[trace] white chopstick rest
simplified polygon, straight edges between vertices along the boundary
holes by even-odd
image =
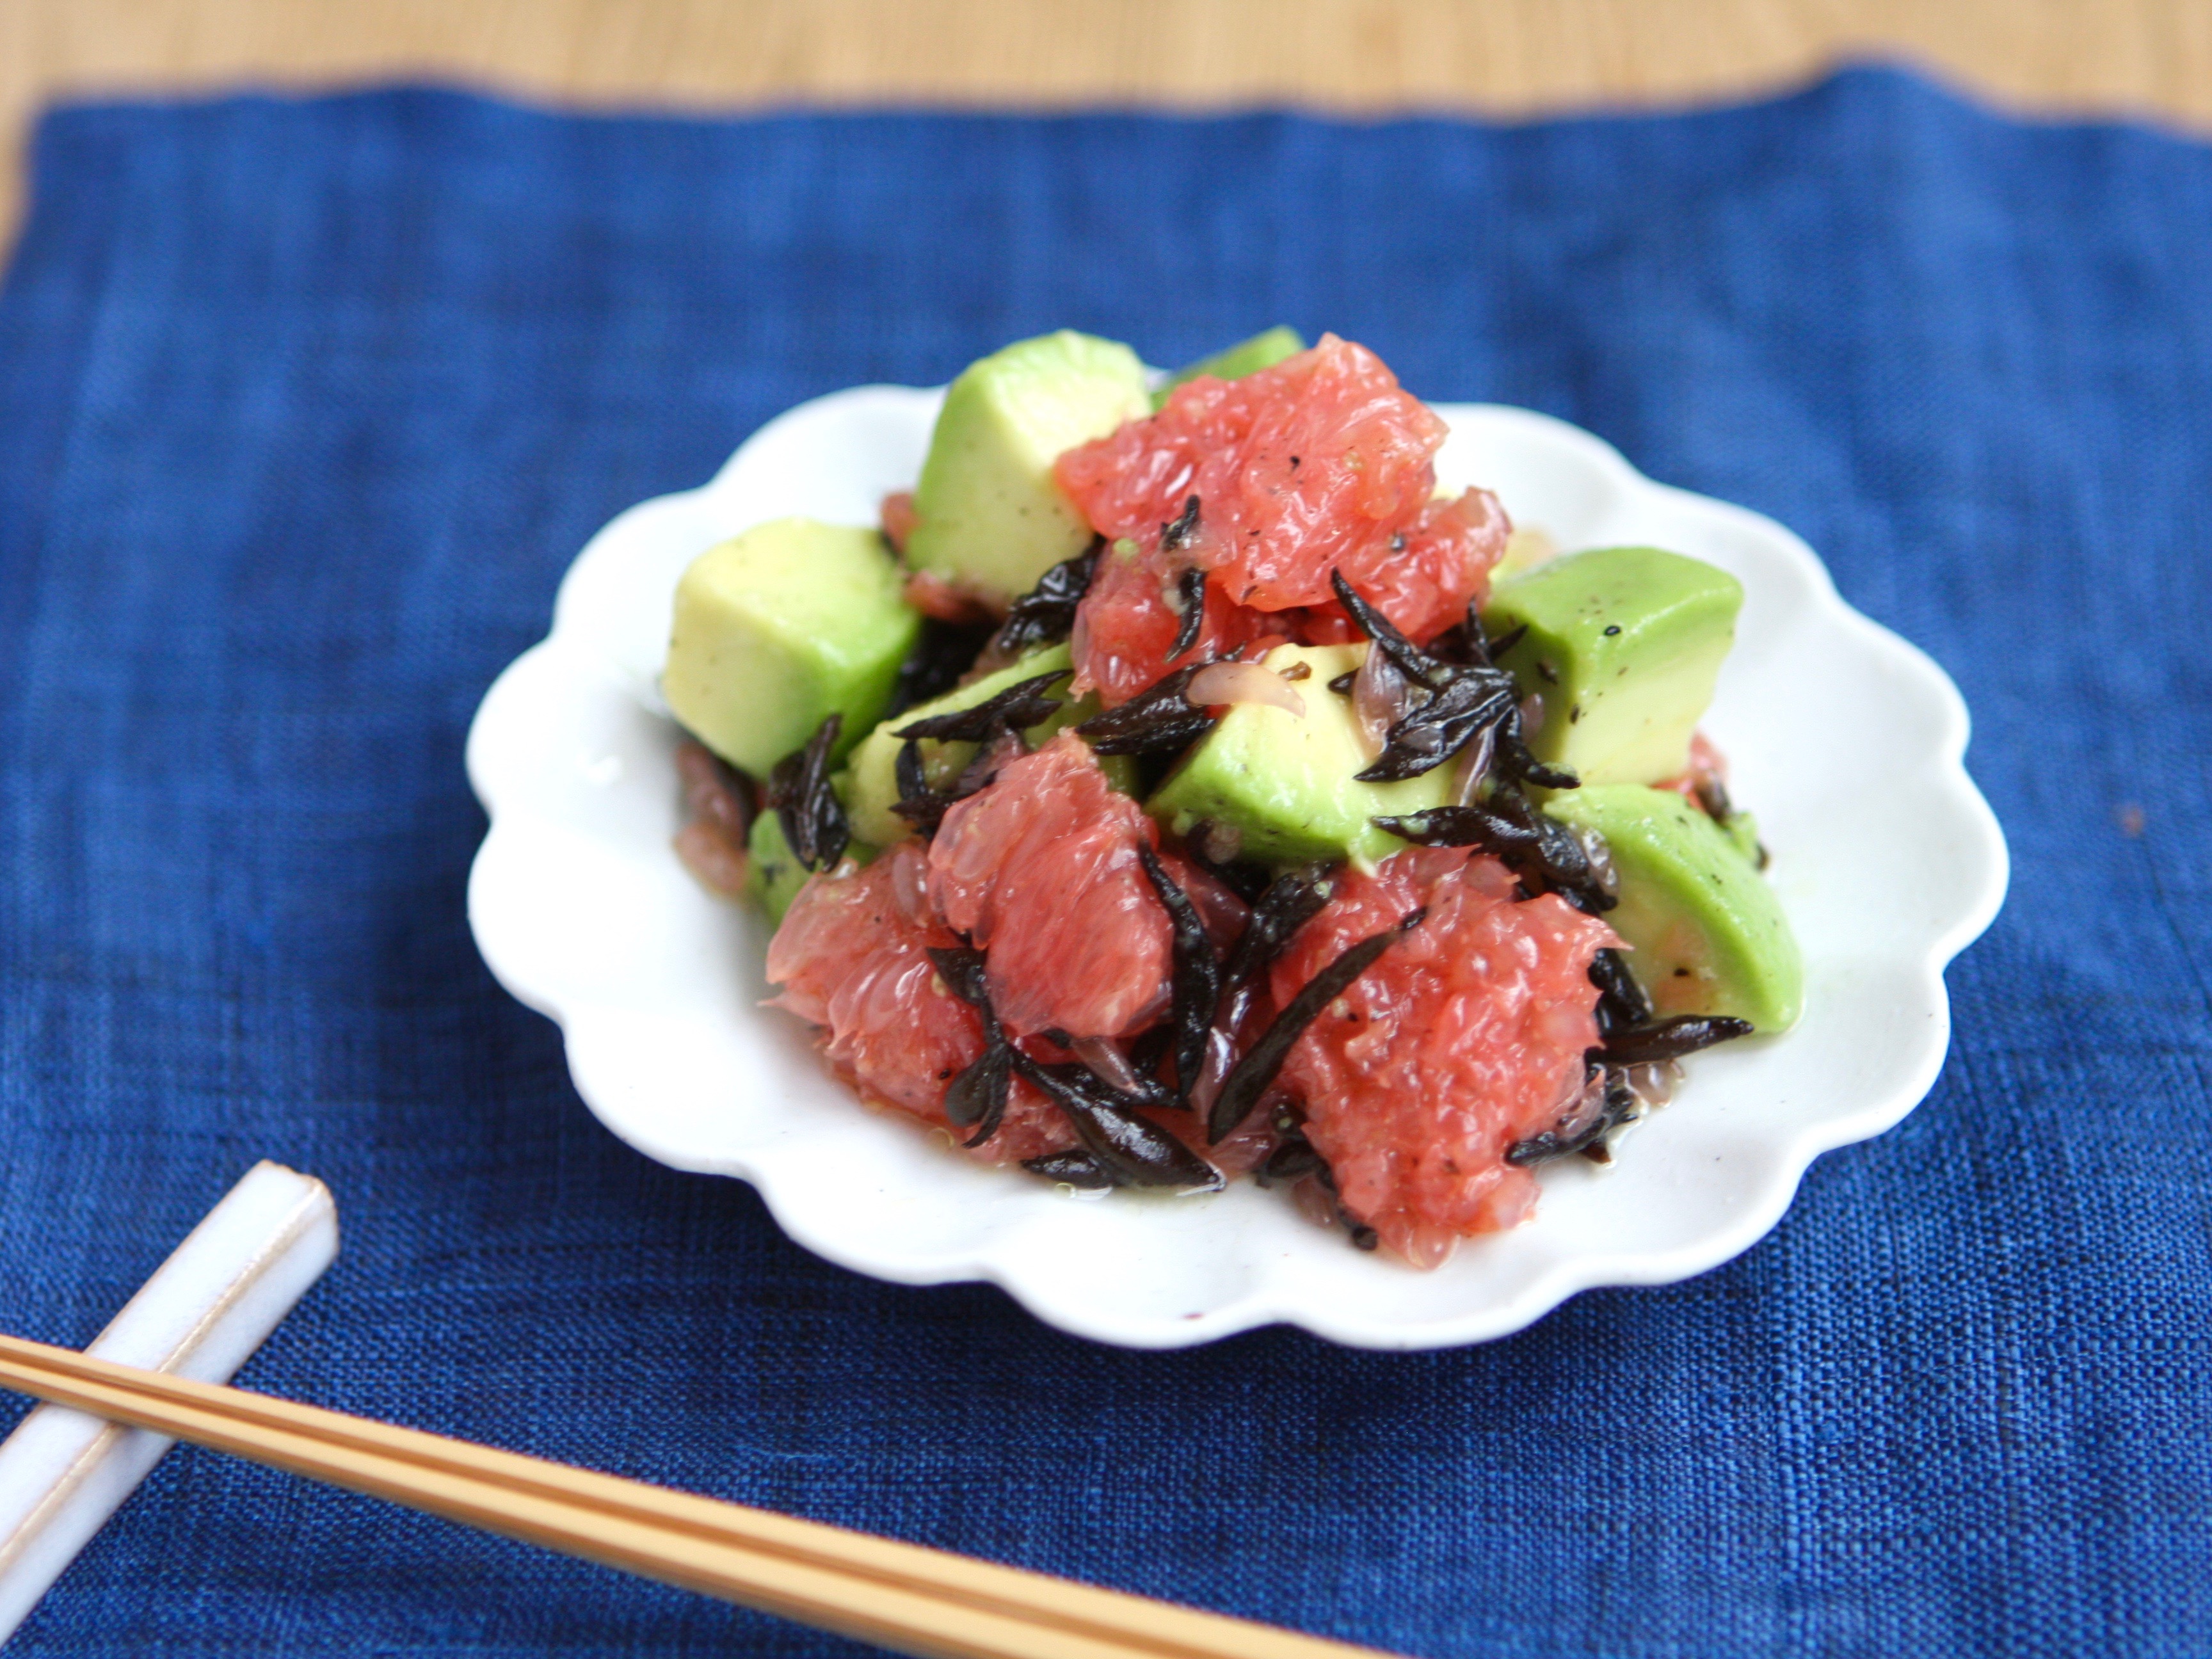
[[[185,1240],[85,1352],[99,1358],[213,1383],[228,1382],[319,1277],[337,1255],[338,1231],[334,1200],[322,1182],[271,1162],[257,1164]],[[0,1446],[0,1642],[4,1642],[64,1569],[173,1443],[169,1438],[51,1405],[35,1407]]]

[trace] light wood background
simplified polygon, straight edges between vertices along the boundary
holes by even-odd
[[[2124,112],[2212,131],[2212,0],[0,0],[0,246],[20,210],[21,143],[36,108],[54,99],[117,92],[210,90],[246,84],[306,88],[410,76],[464,83],[578,106],[726,110],[805,103],[1060,107],[1100,103],[1190,108],[1285,103],[1356,113],[1419,108],[1508,115],[1602,106],[1674,105],[1743,96],[1802,82],[1838,59],[1892,58],[1917,64],[2005,107],[2056,113]]]

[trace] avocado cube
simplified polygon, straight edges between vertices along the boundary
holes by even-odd
[[[1066,330],[1010,345],[969,367],[949,387],[915,492],[916,521],[905,546],[908,563],[1005,599],[1028,592],[1047,568],[1080,552],[1091,537],[1091,527],[1054,478],[1054,462],[1065,452],[1152,412],[1143,366],[1127,346]]]
[[[1291,684],[1305,707],[1302,715],[1263,702],[1231,705],[1210,733],[1198,742],[1150,799],[1146,810],[1180,836],[1202,819],[1234,827],[1242,836],[1241,856],[1263,863],[1286,864],[1349,858],[1364,867],[1402,848],[1405,843],[1371,824],[1374,816],[1413,814],[1445,802],[1455,768],[1443,765],[1420,777],[1389,783],[1361,783],[1353,775],[1370,763],[1348,696],[1328,690],[1328,682],[1360,666],[1367,646],[1278,647],[1261,660],[1276,672],[1302,663],[1310,672]]]
[[[749,833],[745,894],[765,910],[772,924],[780,926],[787,910],[811,874],[791,849],[777,813],[770,810],[757,815]],[[843,856],[864,866],[873,860],[878,850],[857,839],[848,843]]]
[[[915,721],[971,708],[1021,682],[1047,673],[1072,674],[1071,648],[1064,643],[1038,650],[1013,664],[881,722],[853,752],[848,769],[833,781],[844,804],[854,835],[877,847],[887,847],[911,832],[911,826],[890,809],[898,799],[896,763],[905,741],[895,733]],[[932,788],[948,788],[973,759],[977,745],[971,743],[919,739],[926,777]],[[1101,712],[1096,696],[1073,700],[1064,684],[1047,690],[1062,699],[1058,708],[1042,722],[1023,733],[1032,750],[1041,746],[1060,730]],[[1127,757],[1101,757],[1098,761],[1110,787],[1133,794],[1137,775],[1134,761]]]
[[[1690,738],[1710,702],[1721,664],[1730,646],[1743,592],[1735,578],[1703,562],[1652,547],[1626,547],[1589,550],[1554,560],[1496,587],[1482,619],[1492,637],[1526,625],[1527,634],[1500,659],[1525,692],[1540,696],[1544,715],[1528,743],[1540,760],[1573,770],[1584,784],[1656,783],[1686,770]]]
[[[900,574],[878,532],[791,517],[763,524],[711,548],[694,560],[678,584],[669,649],[662,678],[662,692],[676,717],[714,752],[757,778],[805,743],[831,712],[845,716],[841,748],[848,748],[879,718],[892,693],[899,667],[919,635],[922,617],[902,600]]]
[[[754,819],[749,836],[745,895],[765,910],[772,924],[780,925],[787,908],[810,874],[790,848],[776,812],[762,811]]]
[[[1759,840],[1755,816],[1741,810],[1735,810],[1719,822],[1719,826],[1730,842],[1745,860],[1758,869],[1765,861],[1764,849]]]
[[[1152,395],[1154,410],[1163,405],[1174,388],[1202,375],[1226,380],[1238,379],[1273,365],[1306,349],[1306,343],[1297,331],[1279,325],[1174,373]]]
[[[1795,1023],[1803,1006],[1803,970],[1798,943],[1771,890],[1723,828],[1676,792],[1616,783],[1557,793],[1544,805],[1550,817],[1604,837],[1620,878],[1620,902],[1605,918],[1629,946],[1628,964],[1659,1014],[1728,1014],[1749,1020],[1759,1032],[1778,1032]]]

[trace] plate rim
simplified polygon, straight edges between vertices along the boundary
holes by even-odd
[[[1972,726],[1965,700],[1945,672],[1921,649],[1847,604],[1816,552],[1784,526],[1749,508],[1647,477],[1604,439],[1549,414],[1497,404],[1434,404],[1445,420],[1515,428],[1606,475],[1616,489],[1705,514],[1780,551],[1806,582],[1817,621],[1889,659],[1889,676],[1936,713],[1935,738],[1915,758],[1933,770],[1975,843],[1971,863],[1978,878],[1957,895],[1949,916],[1922,939],[1916,965],[1929,1017],[1912,1065],[1878,1100],[1802,1124],[1779,1142],[1779,1172],[1724,1222],[1674,1249],[1574,1253],[1527,1279],[1512,1295],[1432,1322],[1387,1323],[1316,1303],[1289,1303],[1255,1290],[1238,1300],[1171,1319],[1116,1317],[1070,1304],[1004,1252],[983,1247],[944,1257],[896,1259],[859,1248],[795,1212],[772,1157],[687,1158],[679,1148],[653,1144],[602,1094],[578,1049],[590,1048],[591,1006],[532,972],[489,893],[501,878],[520,813],[498,752],[501,703],[541,675],[649,708],[658,700],[615,673],[584,641],[588,586],[638,526],[660,512],[713,504],[743,484],[744,461],[796,422],[823,419],[826,405],[889,393],[910,401],[941,398],[943,388],[848,387],[786,410],[748,437],[703,485],[641,501],[617,514],[587,542],[561,580],[548,636],[524,652],[492,682],[471,720],[465,749],[467,774],[489,823],[471,867],[467,903],[471,933],[491,973],[511,995],[559,1025],[572,1083],[601,1123],[646,1155],[677,1169],[734,1176],[754,1187],[786,1235],[825,1260],[884,1280],[912,1285],[980,1281],[996,1285],[1036,1316],[1065,1331],[1120,1346],[1160,1350],[1216,1340],[1247,1329],[1286,1322],[1344,1346],[1401,1351],[1457,1346],[1510,1335],[1586,1289],[1673,1283],[1717,1267],[1748,1249],[1778,1224],[1818,1155],[1879,1135],[1907,1115],[1931,1091],[1948,1053],[1951,1018],[1943,969],[1995,920],[2009,887],[2009,854],[1999,823],[1964,765]]]

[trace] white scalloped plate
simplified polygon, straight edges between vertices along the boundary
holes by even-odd
[[[1949,1042],[1943,967],[1995,916],[2007,884],[2008,854],[1995,818],[1962,767],[1968,717],[1954,686],[1923,653],[1845,605],[1810,549],[1763,516],[1645,480],[1604,442],[1553,418],[1498,405],[1441,406],[1453,434],[1438,462],[1443,483],[1494,488],[1520,524],[1543,527],[1563,548],[1650,542],[1687,552],[1736,573],[1747,599],[1706,728],[1732,760],[1734,793],[1758,813],[1777,888],[1805,948],[1808,1013],[1794,1031],[1697,1055],[1673,1104],[1632,1133],[1610,1170],[1572,1160],[1546,1169],[1537,1217],[1515,1231],[1468,1242],[1443,1269],[1422,1274],[1298,1218],[1283,1194],[1242,1183],[1218,1195],[1175,1199],[1120,1193],[1090,1200],[963,1159],[905,1119],[869,1112],[823,1071],[798,1023],[761,1007],[765,924],[697,887],[672,855],[681,797],[672,757],[679,737],[655,690],[677,577],[698,550],[745,526],[786,514],[872,523],[879,497],[915,477],[941,392],[872,386],[811,401],[763,427],[705,488],[647,501],[617,516],[586,546],[561,586],[551,636],[513,663],[488,692],[469,735],[467,770],[492,823],[471,874],[469,918],[485,961],[513,995],[561,1024],[577,1090],[615,1133],[668,1165],[750,1180],[792,1238],[844,1267],[899,1283],[990,1280],[1053,1325],[1100,1340],[1152,1348],[1193,1344],[1279,1321],[1348,1345],[1415,1350],[1510,1334],[1586,1287],[1676,1281],[1735,1256],[1777,1224],[1813,1157],[1895,1124],[1932,1086]]]

